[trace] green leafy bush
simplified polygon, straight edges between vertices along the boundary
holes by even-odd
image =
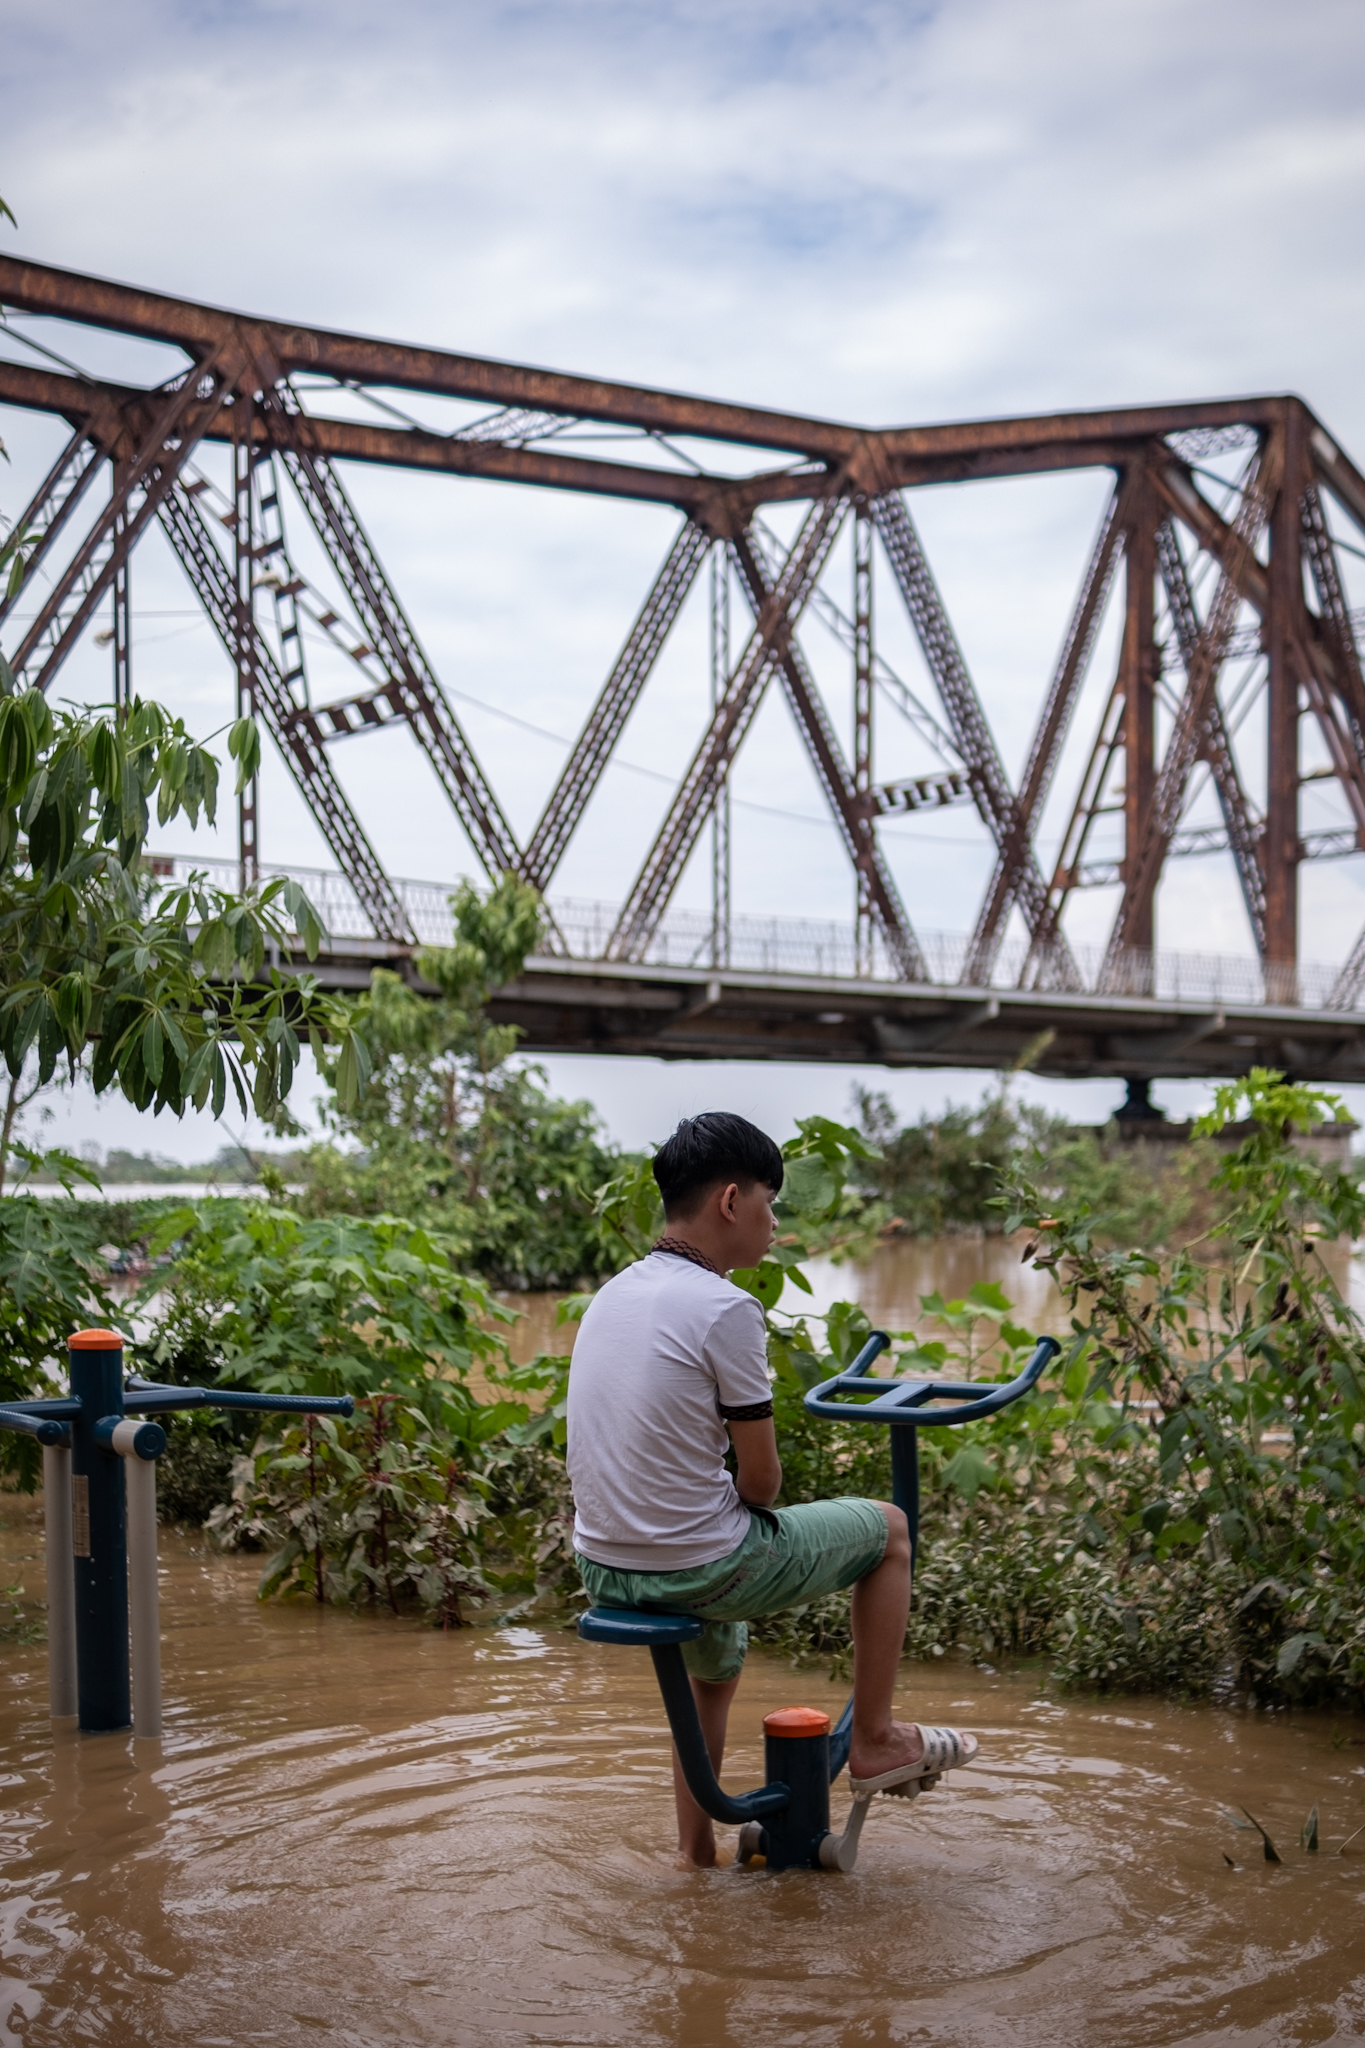
[[[161,825],[182,814],[191,825],[215,817],[218,761],[158,705],[138,701],[117,716],[54,711],[35,690],[17,694],[14,676],[0,659],[0,1051],[16,1084],[32,1050],[44,1085],[62,1060],[71,1074],[87,1058],[95,1092],[115,1087],[139,1108],[182,1110],[190,1102],[221,1115],[230,1085],[244,1113],[250,1098],[263,1116],[278,1111],[292,1084],[304,1034],[318,1057],[331,1057],[341,1099],[353,1099],[365,1076],[366,1048],[354,1032],[351,1005],[320,993],[309,977],[265,972],[267,948],[292,948],[297,929],[311,958],[322,930],[299,885],[280,880],[239,896],[211,887],[199,876],[186,883],[160,882],[142,862],[153,803]],[[260,737],[249,718],[233,726],[228,745],[239,762],[239,788],[255,769]]]
[[[591,1191],[609,1178],[614,1161],[603,1145],[590,1105],[556,1100],[547,1093],[538,1070],[510,1064],[519,1033],[488,1022],[488,993],[515,977],[542,932],[542,914],[536,893],[509,876],[482,897],[466,882],[452,898],[456,943],[420,952],[415,965],[436,995],[416,991],[396,974],[377,971],[356,1016],[373,1062],[368,1084],[351,1101],[336,1097],[327,1111],[334,1133],[350,1147],[316,1147],[304,1161],[310,1213],[402,1214],[418,1217],[457,1244],[464,1265],[503,1286],[533,1288],[581,1285],[615,1269],[618,1259],[594,1212]]]
[[[95,1220],[83,1204],[22,1195],[0,1199],[0,1402],[65,1390],[66,1342],[72,1331],[95,1322],[118,1325],[120,1311],[105,1287]],[[26,1491],[34,1487],[41,1468],[41,1449],[34,1439],[0,1430],[0,1469]]]
[[[914,1656],[1043,1657],[1060,1685],[1360,1704],[1365,1694],[1365,1333],[1322,1256],[1327,1243],[1360,1234],[1365,1198],[1353,1173],[1325,1166],[1295,1141],[1336,1110],[1334,1098],[1257,1072],[1220,1095],[1203,1131],[1210,1149],[1231,1122],[1249,1118],[1252,1134],[1233,1151],[1201,1153],[1220,1227],[1215,1243],[1168,1253],[1114,1246],[1090,1197],[1012,1170],[999,1208],[1008,1228],[1032,1232],[1025,1255],[1056,1278],[1071,1311],[1062,1353],[1035,1394],[990,1419],[921,1435],[922,1541],[908,1647]],[[390,1217],[306,1217],[273,1205],[221,1201],[196,1205],[162,1226],[181,1242],[156,1342],[166,1371],[290,1391],[365,1393],[354,1422],[270,1425],[238,1465],[233,1500],[212,1518],[222,1538],[267,1549],[266,1590],[423,1610],[440,1624],[574,1595],[569,1504],[562,1460],[568,1357],[510,1366],[486,1288],[460,1273],[458,1241]],[[852,1493],[890,1497],[889,1436],[884,1428],[812,1420],[805,1391],[850,1363],[869,1333],[864,1311],[843,1301],[823,1315],[782,1309],[783,1287],[846,1210],[851,1186],[876,1164],[867,1135],[812,1117],[789,1144],[778,1240],[764,1264],[735,1278],[765,1306],[785,1501]],[[1034,1345],[1000,1287],[982,1282],[959,1301],[924,1296],[921,1327],[895,1336],[892,1369],[983,1380],[1013,1376]],[[597,1193],[595,1221],[617,1262],[644,1252],[662,1224],[648,1162],[628,1159]],[[759,1626],[757,1636],[793,1656],[849,1657],[847,1600],[818,1602]],[[565,1301],[560,1319],[573,1320],[591,1296]]]
[[[490,1326],[511,1320],[480,1281],[459,1271],[450,1242],[401,1218],[305,1218],[283,1207],[222,1197],[190,1205],[161,1217],[153,1245],[176,1247],[170,1272],[149,1277],[143,1299],[166,1299],[148,1354],[158,1369],[192,1358],[195,1371],[219,1383],[282,1394],[396,1393],[458,1437],[475,1403],[466,1383],[471,1366],[505,1359],[505,1342]]]
[[[996,1199],[1002,1178],[1024,1177],[1051,1201],[1084,1205],[1092,1219],[1092,1234],[1109,1242],[1165,1244],[1205,1231],[1214,1220],[1217,1206],[1208,1200],[1208,1184],[1217,1162],[1208,1143],[1175,1143],[1121,1137],[1117,1124],[1102,1131],[1075,1128],[1045,1110],[1015,1101],[1007,1082],[975,1106],[950,1107],[901,1127],[886,1095],[858,1091],[861,1129],[877,1151],[855,1178],[873,1199],[865,1224],[928,1238],[967,1230],[1002,1232],[1006,1221]]]

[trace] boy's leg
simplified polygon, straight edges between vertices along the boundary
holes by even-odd
[[[678,1821],[680,1857],[694,1865],[711,1868],[715,1862],[715,1835],[713,1822],[694,1801],[684,1781],[676,1748],[671,1753]],[[714,1771],[719,1778],[722,1765],[730,1706],[739,1683],[737,1676],[722,1682],[712,1682],[692,1676],[690,1681],[702,1729]]]
[[[913,1724],[901,1724],[892,1719],[893,1696],[903,1648],[911,1594],[911,1552],[907,1522],[903,1511],[889,1503],[878,1502],[888,1524],[888,1541],[881,1562],[854,1585],[851,1598],[851,1617],[854,1642],[854,1713],[849,1767],[852,1777],[867,1778],[920,1758],[924,1743]]]

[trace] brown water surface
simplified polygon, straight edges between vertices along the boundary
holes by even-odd
[[[922,1297],[938,1293],[947,1301],[963,1298],[977,1282],[996,1282],[1013,1305],[1018,1322],[1041,1333],[1057,1333],[1067,1329],[1069,1312],[1050,1275],[1021,1260],[1021,1252],[1032,1241],[1026,1232],[1006,1237],[963,1234],[932,1239],[892,1238],[879,1244],[868,1261],[858,1265],[813,1259],[807,1269],[813,1290],[812,1307],[824,1312],[835,1299],[857,1300],[877,1328],[930,1331],[933,1321],[920,1306]],[[781,1306],[798,1314],[805,1300],[788,1283]]]
[[[1315,1717],[1248,1717],[1141,1701],[1059,1703],[1040,1696],[1036,1677],[943,1665],[906,1668],[907,1705],[978,1730],[985,1761],[910,1808],[879,1801],[853,1875],[674,1870],[662,1716],[647,1660],[538,1625],[440,1635],[419,1624],[254,1602],[257,1565],[168,1532],[163,1539],[167,1737],[159,1744],[50,1732],[41,1648],[4,1644],[1,1663],[0,2040],[193,2048],[331,2042],[342,2048],[500,2048],[510,2043],[759,2048],[932,2042],[966,2047],[1345,2042],[1365,2039],[1365,1854],[1331,1852],[1365,1817],[1365,1752],[1356,1733]],[[793,1700],[838,1707],[838,1690],[756,1655],[740,1689],[727,1782],[739,1788],[761,1776],[761,1715]],[[5,1496],[4,1565],[41,1593],[34,1506]],[[1275,1868],[1221,1814],[1244,1801],[1272,1831],[1287,1860]],[[1312,1803],[1322,1804],[1324,1853],[1309,1858],[1292,1845]]]
[[[996,1282],[1013,1304],[1018,1322],[1040,1333],[1062,1334],[1069,1328],[1070,1310],[1049,1274],[1023,1262],[1020,1255],[1030,1240],[1028,1233],[991,1237],[965,1233],[932,1239],[894,1238],[881,1242],[866,1261],[857,1265],[813,1258],[806,1267],[813,1291],[808,1297],[788,1282],[780,1306],[785,1313],[825,1312],[836,1299],[851,1299],[863,1305],[874,1327],[933,1334],[935,1324],[921,1307],[922,1297],[938,1292],[946,1301],[961,1298],[978,1282]],[[508,1333],[514,1359],[525,1362],[541,1351],[556,1353],[570,1350],[576,1326],[555,1324],[560,1294],[508,1292],[498,1297],[519,1315]],[[1335,1282],[1359,1313],[1365,1314],[1365,1260],[1344,1241],[1319,1247]]]
[[[930,1328],[931,1322],[920,1306],[921,1297],[938,1291],[947,1301],[964,1296],[979,1281],[997,1281],[1014,1304],[1020,1321],[1042,1333],[1065,1330],[1069,1311],[1049,1275],[1021,1262],[1020,1253],[1029,1240],[1025,1232],[1006,1238],[965,1234],[934,1239],[894,1238],[879,1244],[866,1262],[856,1265],[818,1257],[807,1264],[812,1293],[808,1296],[788,1282],[780,1305],[786,1313],[825,1312],[835,1299],[852,1299],[862,1304],[874,1324],[895,1331]],[[555,1322],[561,1294],[503,1291],[498,1297],[519,1318],[506,1332],[514,1360],[526,1363],[539,1352],[560,1353],[571,1350],[577,1325]]]

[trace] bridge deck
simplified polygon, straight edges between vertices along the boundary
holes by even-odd
[[[701,912],[675,911],[659,927],[645,962],[594,958],[614,925],[610,906],[551,902],[558,939],[571,951],[538,954],[489,1005],[495,1021],[518,1025],[526,1051],[604,1053],[673,1059],[751,1059],[998,1070],[1020,1064],[1053,1077],[1192,1078],[1239,1075],[1260,1064],[1325,1083],[1365,1080],[1365,1008],[1334,1009],[1338,969],[1308,962],[1277,977],[1249,957],[1156,953],[1130,955],[1127,992],[1098,989],[1102,957],[1074,947],[1072,956],[1090,986],[1072,992],[1011,986],[1027,972],[1028,943],[1000,949],[991,986],[974,986],[960,978],[968,943],[963,936],[925,934],[924,951],[937,978],[924,984],[896,980],[879,952],[870,975],[853,974],[853,926],[799,919],[736,917],[731,927],[731,965],[707,965],[709,922]],[[411,946],[373,936],[349,886],[333,871],[272,868],[265,875],[290,873],[305,886],[330,935],[318,960],[290,962],[336,990],[363,990],[375,968],[385,966],[425,990]],[[422,944],[447,944],[452,935],[448,885],[398,880],[393,885]],[[154,864],[166,878],[195,870],[218,882],[236,882],[236,867],[163,855]]]
[[[1365,1080],[1365,1014],[1242,1000],[1179,1000],[1111,994],[929,985],[693,966],[604,962],[541,954],[491,1000],[492,1018],[519,1026],[526,1051],[604,1053],[675,1059],[738,1059],[837,1062],[886,1066],[1008,1068],[1022,1062],[1041,1074],[1070,1078],[1105,1075],[1159,1078],[1239,1075],[1260,1064],[1315,1081]],[[376,966],[390,967],[424,988],[408,949],[377,942],[337,940],[311,967],[326,986],[361,989]]]

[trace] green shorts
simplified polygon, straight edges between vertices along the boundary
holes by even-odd
[[[595,1605],[690,1613],[704,1622],[703,1636],[683,1646],[686,1666],[695,1677],[718,1684],[739,1676],[749,1639],[745,1620],[769,1615],[851,1586],[881,1563],[887,1545],[888,1525],[880,1505],[867,1499],[846,1497],[776,1510],[750,1509],[750,1529],[738,1548],[719,1560],[695,1568],[660,1572],[633,1571],[599,1564],[578,1553],[577,1562],[588,1595]]]

